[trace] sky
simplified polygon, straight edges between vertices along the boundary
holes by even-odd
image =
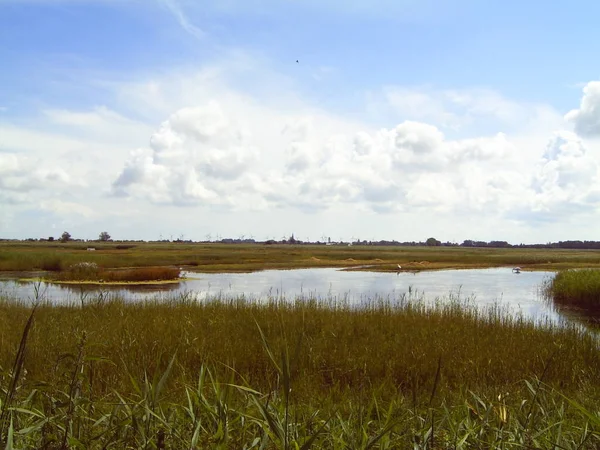
[[[95,239],[105,230],[115,239],[205,239],[230,238],[279,239],[293,235],[298,239],[423,241],[432,236],[444,242],[504,240],[514,244],[600,239],[600,28],[597,24],[600,2],[579,0],[569,2],[454,0],[70,0],[0,0],[0,238],[16,239],[57,237],[67,230],[74,238]]]

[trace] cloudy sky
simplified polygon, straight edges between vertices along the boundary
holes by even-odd
[[[294,233],[297,238],[426,240],[431,235],[443,241],[494,240],[529,243],[574,239],[600,240],[600,65],[598,61],[600,2],[574,0],[570,2],[453,0],[0,0],[0,238],[55,237],[68,230],[75,238],[95,239],[104,230],[117,239],[136,239],[229,237],[280,238]]]

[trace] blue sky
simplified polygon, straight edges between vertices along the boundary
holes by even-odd
[[[432,235],[442,240],[505,239],[514,242],[599,238],[585,223],[599,216],[600,93],[597,54],[599,4],[595,2],[485,2],[472,0],[310,1],[61,0],[0,0],[0,197],[2,237],[40,237],[68,229],[75,237],[94,238],[105,228],[116,238],[155,238],[172,234],[200,240],[207,235],[277,237],[292,233],[314,239],[324,234],[348,238],[424,239]]]
[[[113,1],[73,1],[1,1],[0,30],[3,44],[0,55],[11,69],[3,72],[4,89],[10,92],[15,84],[33,87],[31,70],[38,67],[60,69],[69,64],[112,72],[148,70],[171,64],[190,64],[216,57],[225,48],[239,48],[268,58],[277,69],[301,79],[302,71],[288,65],[298,59],[310,66],[336,67],[343,84],[335,83],[336,95],[342,97],[346,91],[388,84],[435,84],[442,87],[491,86],[507,95],[535,101],[555,101],[565,108],[576,94],[568,89],[570,85],[582,82],[598,72],[588,64],[589,54],[595,50],[598,33],[595,18],[600,11],[597,2],[556,3],[507,1],[492,3],[461,0],[455,2],[429,1],[418,7],[416,2],[356,2],[355,12],[341,2],[322,5],[317,2],[232,2],[229,8],[218,8],[218,2],[188,6],[183,2],[177,5],[191,22],[206,34],[199,39],[186,33],[165,3]]]

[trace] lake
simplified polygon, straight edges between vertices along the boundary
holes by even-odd
[[[54,302],[78,302],[85,292],[89,298],[100,292],[121,296],[131,301],[168,297],[190,294],[200,299],[213,296],[230,297],[244,296],[250,299],[283,298],[312,297],[321,299],[344,300],[350,303],[357,304],[375,299],[398,299],[409,294],[414,298],[424,297],[425,301],[459,295],[463,299],[470,298],[475,305],[482,306],[497,304],[514,312],[521,312],[524,316],[542,320],[547,318],[553,321],[561,321],[562,317],[543,297],[540,292],[542,284],[554,276],[554,272],[523,272],[516,274],[509,268],[454,270],[388,273],[347,271],[331,268],[314,269],[270,270],[251,273],[225,273],[209,274],[188,272],[183,275],[189,279],[176,284],[127,287],[55,285],[43,284],[44,297]],[[23,299],[33,298],[34,284],[5,279],[0,281],[0,292]]]

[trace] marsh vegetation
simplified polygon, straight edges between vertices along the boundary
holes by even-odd
[[[384,300],[376,298],[357,305],[334,299],[304,298],[198,298],[191,294],[131,303],[111,294],[83,295],[76,303],[52,303],[37,289],[35,304],[0,293],[0,446],[5,448],[86,449],[103,448],[243,448],[247,449],[370,448],[472,449],[487,448],[597,448],[600,444],[600,354],[596,336],[575,325],[534,322],[498,307],[478,308],[461,298],[446,298],[432,304],[406,297]],[[600,266],[600,254],[586,250],[297,246],[293,245],[147,244],[99,243],[93,252],[80,243],[1,243],[0,271],[49,270],[55,280],[112,282],[178,279],[181,267],[202,272],[233,272],[302,267],[343,267],[358,270],[396,271],[398,263],[406,270],[516,266],[528,269],[560,269]],[[568,271],[552,284],[555,294],[569,301],[594,304],[598,271]]]
[[[62,243],[58,242],[0,242],[0,271],[23,271],[40,270],[61,272],[76,264],[84,262],[94,263],[103,269],[146,267],[174,267],[201,272],[243,272],[268,269],[281,269],[323,267],[343,267],[358,270],[397,271],[397,265],[401,264],[403,270],[431,270],[447,268],[479,268],[509,266],[519,266],[526,270],[554,270],[585,267],[600,267],[600,252],[592,250],[444,247],[402,247],[358,245],[352,246],[233,244],[142,243],[94,243],[95,252],[87,251],[87,244],[75,242]]]
[[[558,272],[555,277],[546,284],[545,288],[547,296],[559,307],[575,308],[580,310],[593,319],[600,317],[600,269],[578,269],[576,270],[566,270]]]
[[[159,301],[128,303],[118,298],[87,298],[76,304],[58,306],[41,301],[32,317],[30,304],[5,296],[0,303],[1,431],[3,441],[19,448],[496,448],[595,448],[599,443],[600,420],[596,413],[600,392],[600,355],[595,338],[575,327],[539,326],[494,307],[482,312],[455,298],[431,306],[401,298],[397,302],[377,301],[359,307],[310,299],[284,302],[266,298],[260,301],[212,299],[199,302],[189,295]]]
[[[72,265],[65,270],[59,272],[49,281],[68,282],[88,282],[115,283],[161,281],[178,280],[181,272],[180,269],[171,267],[149,267],[126,269],[104,269],[99,267],[96,263],[84,262],[80,262]]]

